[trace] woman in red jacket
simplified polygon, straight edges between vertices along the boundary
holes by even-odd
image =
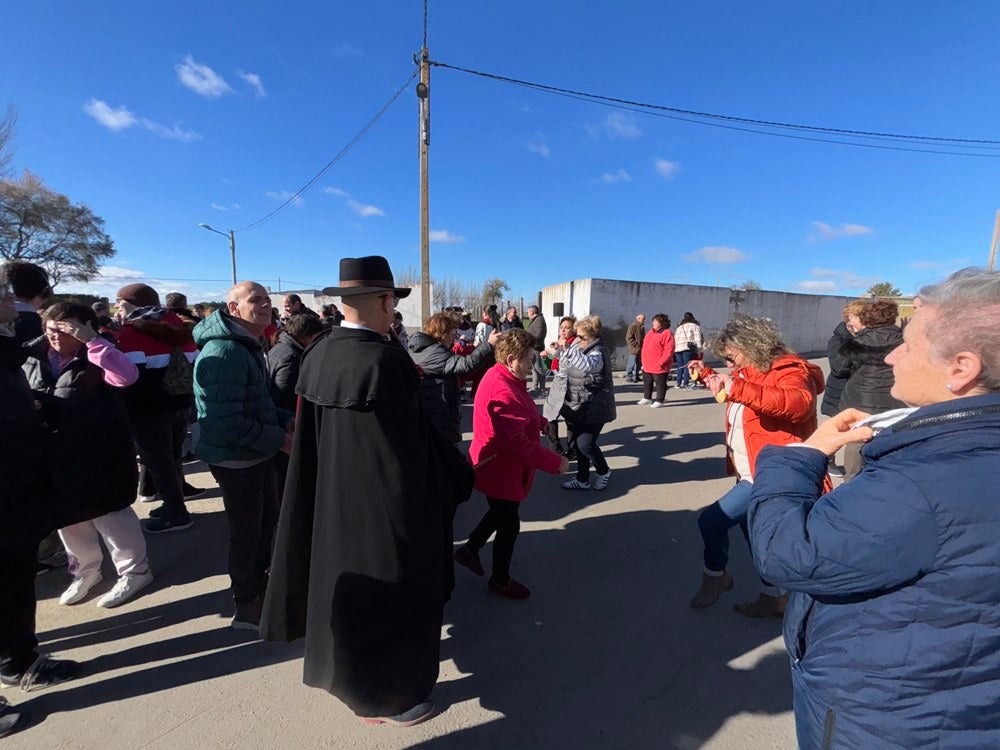
[[[663,408],[667,387],[667,374],[672,370],[675,342],[673,334],[669,331],[670,321],[666,314],[659,313],[653,316],[650,332],[643,339],[641,358],[644,381],[644,396],[638,401],[638,405],[649,405],[653,408]],[[654,382],[656,386],[656,398],[652,399]]]
[[[747,536],[746,518],[758,454],[764,446],[800,443],[817,428],[816,397],[824,388],[824,378],[820,368],[804,360],[787,347],[774,323],[768,319],[741,316],[729,321],[712,342],[712,349],[732,369],[728,375],[718,373],[698,360],[687,364],[694,379],[703,379],[718,401],[726,404],[725,424],[728,474],[736,477],[736,485],[719,500],[703,510],[698,521],[704,544],[704,570],[701,587],[692,600],[690,606],[699,609],[713,605],[724,592],[733,589],[733,578],[727,569],[730,529],[739,524]],[[736,611],[751,617],[782,616],[787,598],[781,591],[764,582],[765,589],[756,601],[737,604]]]
[[[509,576],[509,569],[514,545],[519,529],[519,506],[530,490],[536,468],[554,474],[568,470],[567,458],[541,446],[539,439],[547,423],[528,394],[525,382],[532,372],[534,337],[525,330],[514,328],[501,335],[495,345],[496,364],[483,377],[475,396],[473,418],[473,437],[470,454],[476,473],[475,487],[487,496],[489,509],[464,545],[455,552],[454,560],[482,577],[485,572],[479,558],[479,552],[495,530],[496,536],[493,547],[493,570],[487,586],[490,591],[512,599],[527,599],[531,592],[523,585]]]

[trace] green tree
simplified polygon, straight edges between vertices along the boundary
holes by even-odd
[[[482,289],[481,301],[484,306],[492,304],[498,304],[505,292],[510,291],[510,286],[503,280],[498,278],[494,278],[484,282]]]
[[[112,240],[104,231],[104,221],[85,204],[73,204],[68,197],[49,189],[40,178],[26,170],[20,179],[0,181],[0,258],[33,262],[46,268],[54,285],[61,280],[87,281],[98,274],[100,263],[116,255]]]
[[[866,292],[867,295],[878,297],[899,297],[901,293],[900,289],[889,282],[883,281],[872,285]]]

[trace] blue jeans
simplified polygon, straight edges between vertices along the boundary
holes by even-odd
[[[704,541],[704,564],[709,571],[725,571],[729,556],[729,531],[734,526],[741,525],[745,538],[749,541],[746,523],[746,517],[753,487],[752,483],[744,480],[739,482],[720,499],[703,510],[698,519],[698,524]]]
[[[638,381],[638,359],[639,355],[635,354],[628,354],[625,377],[627,381]]]
[[[693,353],[689,350],[682,350],[674,353],[674,360],[677,366],[676,380],[676,384],[678,388],[686,387],[690,382],[690,373],[687,366],[692,357]]]

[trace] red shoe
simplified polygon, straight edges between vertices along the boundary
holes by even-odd
[[[453,557],[454,561],[470,570],[472,572],[480,577],[484,576],[485,572],[477,554],[473,553],[467,546],[463,545],[455,552]]]
[[[488,589],[492,592],[513,600],[522,600],[530,597],[530,590],[522,584],[511,578],[506,585],[500,585],[491,577],[488,582]]]

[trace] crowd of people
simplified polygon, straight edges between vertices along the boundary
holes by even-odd
[[[230,625],[278,642],[305,638],[304,682],[338,696],[364,723],[412,726],[432,716],[444,608],[454,589],[455,564],[485,578],[481,552],[493,538],[487,592],[512,600],[530,598],[529,586],[510,574],[521,511],[537,472],[575,474],[562,489],[603,491],[613,472],[598,443],[603,429],[617,418],[612,348],[599,315],[562,318],[552,341],[541,309],[482,307],[479,321],[452,305],[408,333],[396,305],[411,289],[396,286],[387,260],[372,256],[341,260],[339,285],[323,291],[342,300],[315,313],[290,293],[276,311],[264,286],[246,281],[229,290],[225,307],[210,312],[140,283],[119,289],[114,305],[46,304],[51,292],[45,270],[27,263],[7,263],[0,279],[0,453],[5,486],[0,531],[0,683],[29,690],[79,676],[81,664],[40,654],[35,633],[34,579],[44,539],[62,541],[71,579],[59,603],[69,606],[85,601],[102,578],[103,543],[119,578],[97,605],[122,606],[154,582],[144,535],[186,531],[195,521],[186,504],[205,489],[186,484],[182,464],[189,449],[206,463],[221,492],[229,531],[228,564],[234,611]],[[991,579],[1000,562],[1000,513],[988,471],[1000,463],[1000,273],[969,268],[920,292],[905,331],[893,300],[861,300],[849,305],[829,344],[830,377],[790,348],[772,320],[737,315],[708,337],[690,311],[674,329],[666,313],[638,314],[626,332],[626,382],[644,384],[639,404],[663,409],[671,372],[677,388],[706,388],[724,408],[726,462],[734,486],[697,518],[704,548],[701,584],[690,605],[709,608],[735,585],[728,567],[730,530],[740,525],[762,581],[758,598],[734,607],[748,618],[782,617],[791,660],[798,736],[802,747],[905,747],[1000,747],[1000,592]],[[475,488],[487,497],[484,515],[457,547],[453,517]],[[462,451],[462,401],[472,397],[472,443]],[[0,736],[19,727],[19,711],[0,702]],[[132,506],[137,496],[161,501],[142,526]]]

